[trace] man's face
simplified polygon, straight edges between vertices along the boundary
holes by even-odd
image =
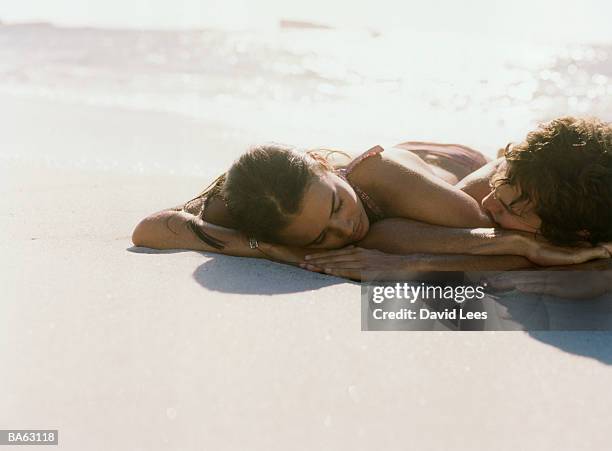
[[[481,204],[483,209],[488,213],[492,220],[502,228],[522,231],[534,233],[540,229],[542,222],[540,218],[535,212],[535,205],[531,202],[526,200],[516,201],[520,198],[521,192],[518,187],[505,183],[495,185],[490,194],[483,198]]]

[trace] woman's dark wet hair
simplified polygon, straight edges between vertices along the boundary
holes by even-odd
[[[321,170],[320,163],[307,154],[298,152],[292,148],[276,144],[268,144],[252,148],[238,159],[229,170],[221,192],[233,219],[247,235],[264,241],[277,242],[278,233],[289,224],[291,217],[299,213],[302,207],[302,200],[311,182]]]
[[[277,244],[279,232],[289,224],[292,217],[300,212],[303,206],[303,198],[311,182],[324,170],[333,170],[327,159],[330,154],[342,152],[325,149],[320,149],[304,152],[283,144],[270,143],[250,148],[247,152],[238,158],[226,173],[220,176],[198,196],[207,200],[215,196],[222,196],[234,222],[240,230],[250,237]],[[201,240],[218,249],[223,248],[223,243],[205,233],[195,222],[190,225],[192,230]],[[205,201],[200,216],[206,206]]]
[[[593,118],[562,117],[541,125],[538,129],[529,133],[524,141],[517,145],[508,145],[504,153],[508,166],[507,173],[495,183],[507,183],[520,188],[521,196],[518,200],[529,200],[534,202],[536,212],[542,220],[540,232],[545,238],[557,244],[570,245],[585,241],[595,244],[601,242],[612,241],[612,125]]]

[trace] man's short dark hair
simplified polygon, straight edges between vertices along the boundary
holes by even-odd
[[[612,241],[612,126],[595,118],[563,117],[540,125],[538,129],[529,133],[523,143],[507,146],[504,155],[508,163],[508,169],[504,181],[520,189],[522,198],[534,202],[536,212],[542,220],[540,232],[545,238],[557,244],[571,245],[581,241],[588,241],[594,244],[601,242]]]

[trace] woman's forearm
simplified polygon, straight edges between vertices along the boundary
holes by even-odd
[[[200,218],[184,211],[168,210],[163,210],[147,217],[138,224],[133,232],[132,239],[134,245],[159,249],[185,249],[214,252],[228,255],[261,258],[265,256],[256,249],[251,249],[248,242],[248,238],[242,233],[235,230],[205,222]]]
[[[401,218],[392,218],[380,221],[372,225],[368,234],[358,245],[365,248],[371,248],[394,254],[410,254],[414,253],[433,254],[464,254],[489,256],[498,255],[514,255],[527,256],[529,251],[528,242],[521,234],[501,229],[485,228],[469,229],[444,227]]]

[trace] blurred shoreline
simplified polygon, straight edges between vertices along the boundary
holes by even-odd
[[[204,149],[182,143],[181,161],[176,163],[159,152],[151,152],[140,160],[141,168],[149,164],[169,173],[189,173],[195,161],[231,161],[250,144],[272,140],[304,147],[326,146],[358,151],[373,145],[415,140],[461,143],[475,147],[492,157],[496,149],[521,138],[540,121],[567,114],[597,116],[609,121],[612,108],[612,44],[539,45],[505,41],[483,42],[469,35],[431,34],[410,30],[374,34],[367,30],[324,29],[313,23],[290,23],[288,27],[265,31],[199,30],[115,30],[91,28],[62,28],[47,24],[0,25],[0,94],[7,98],[55,103],[60,109],[67,105],[93,107],[134,112],[168,114],[201,127],[215,144]],[[119,157],[123,145],[115,148],[98,149],[94,154],[88,145],[65,154],[64,165],[76,160],[113,160],[120,169],[139,163]],[[8,147],[0,149],[0,158],[34,158],[35,154]],[[130,141],[143,140],[148,128],[144,127],[130,134]],[[59,162],[61,153],[51,156]]]
[[[379,0],[375,2],[359,2],[312,0],[305,4],[280,0],[260,0],[253,2],[242,0],[227,0],[220,2],[196,0],[129,2],[118,0],[95,1],[85,4],[67,0],[57,0],[51,3],[34,0],[23,0],[18,2],[0,4],[0,20],[6,23],[47,22],[63,26],[79,26],[109,29],[172,30],[193,30],[210,29],[227,31],[252,30],[264,31],[276,29],[284,23],[305,24],[310,27],[314,24],[346,30],[370,30],[380,33],[409,29],[420,33],[472,35],[484,40],[498,40],[502,37],[509,41],[521,40],[536,43],[609,43],[612,39],[608,18],[612,15],[612,5],[602,0],[585,0],[579,2],[561,4],[556,0],[516,0],[510,3],[486,0],[469,0],[462,2],[435,0],[426,3],[415,0]]]

